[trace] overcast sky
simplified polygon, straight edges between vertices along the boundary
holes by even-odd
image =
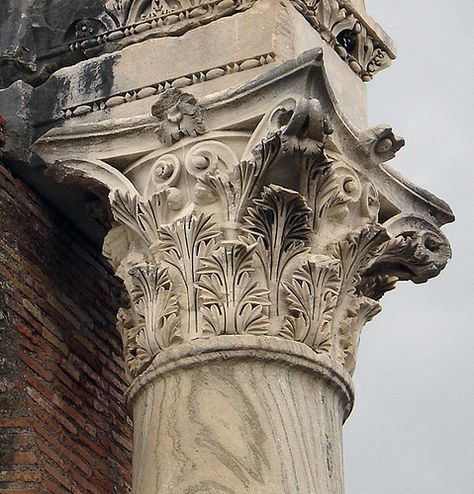
[[[473,145],[474,87],[473,0],[366,0],[368,11],[395,40],[398,48],[398,59],[391,68],[380,74],[369,84],[370,124],[388,123],[407,140],[407,145],[391,164],[413,181],[448,201],[458,220],[444,229],[453,246],[454,258],[440,277],[422,286],[403,284],[383,299],[384,312],[364,329],[355,381],[357,398],[355,410],[345,426],[346,494],[474,494],[474,168]]]

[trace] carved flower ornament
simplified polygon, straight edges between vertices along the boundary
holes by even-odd
[[[152,113],[157,119],[159,123],[156,130],[156,134],[161,142],[166,145],[170,145],[187,136],[195,136],[204,134],[206,130],[205,114],[203,110],[197,103],[196,99],[192,95],[182,92],[177,89],[170,89],[162,94],[152,108]]]

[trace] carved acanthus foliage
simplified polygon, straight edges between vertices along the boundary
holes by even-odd
[[[276,133],[268,136],[253,150],[253,159],[234,164],[233,170],[222,171],[218,170],[214,173],[207,172],[201,176],[195,190],[195,196],[198,202],[212,204],[219,200],[222,205],[225,213],[225,220],[230,224],[236,224],[242,220],[250,200],[258,194],[258,186],[263,176],[274,162],[280,153],[282,144],[280,135]]]
[[[278,334],[281,328],[284,306],[281,302],[285,276],[292,262],[299,256],[309,252],[309,240],[310,236],[309,219],[310,210],[302,196],[295,192],[279,187],[272,186],[265,187],[260,197],[253,201],[253,205],[248,212],[243,229],[248,235],[247,239],[256,244],[256,258],[259,263],[259,267],[264,276],[264,281],[270,293],[270,301],[269,312],[273,325],[273,334]]]
[[[129,359],[132,373],[150,361],[158,353],[174,344],[182,341],[179,324],[180,320],[179,309],[176,296],[166,269],[158,266],[147,265],[133,267],[129,272],[131,285],[130,290],[132,309],[135,319],[135,323],[127,339]]]
[[[170,266],[177,280],[177,285],[182,290],[181,305],[186,315],[184,331],[185,338],[188,340],[204,335],[204,330],[200,322],[198,307],[198,298],[197,285],[199,277],[199,266],[200,260],[210,257],[216,246],[216,238],[220,236],[220,231],[211,216],[200,213],[187,216],[170,225],[162,226],[159,230],[159,240],[157,247],[165,264]]]
[[[115,191],[110,196],[113,216],[118,224],[108,237],[104,252],[111,258],[130,295],[131,308],[120,312],[120,325],[123,331],[129,369],[132,376],[140,374],[157,354],[174,344],[223,335],[262,334],[300,341],[353,371],[362,327],[380,311],[379,299],[400,280],[423,282],[439,273],[450,256],[449,244],[438,229],[424,220],[381,211],[382,200],[374,186],[360,168],[335,151],[326,149],[325,141],[329,129],[319,124],[316,141],[310,123],[296,133],[289,124],[271,132],[254,149],[250,159],[239,160],[236,149],[243,149],[251,136],[230,131],[219,136],[189,132],[178,144],[176,133],[160,156],[154,155],[141,161],[148,183],[140,182],[144,194]],[[160,118],[162,123],[178,110],[161,102]],[[291,173],[281,175],[282,167],[291,167]],[[195,116],[194,110],[184,110],[183,114]],[[370,150],[366,150],[365,159],[370,161]],[[391,218],[381,224],[380,217]],[[180,94],[173,101],[182,101]]]
[[[268,289],[260,285],[258,278],[254,276],[253,257],[255,245],[250,246],[239,242],[223,242],[218,251],[210,256],[202,258],[197,287],[199,289],[202,306],[202,313],[209,332],[214,335],[225,334],[266,334],[269,326],[269,318],[263,311],[270,303]]]
[[[124,194],[119,191],[115,191],[111,197],[111,203],[112,213],[115,220],[127,227],[135,233],[145,245],[150,246],[156,243],[158,239],[158,229],[160,225],[166,222],[168,211],[168,205],[165,199],[167,195],[166,191],[153,194],[147,201],[141,201],[137,195],[133,196],[128,192]]]
[[[292,281],[285,284],[286,300],[290,315],[285,316],[284,334],[288,337],[305,343],[318,352],[329,352],[332,346],[331,331],[331,325],[341,281],[340,266],[335,260],[325,256],[313,256],[294,272]]]

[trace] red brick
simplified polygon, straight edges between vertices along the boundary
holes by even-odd
[[[65,494],[65,492],[64,487],[62,487],[58,484],[48,479],[44,479],[44,485],[47,489],[48,490],[48,494]],[[69,493],[72,491],[68,490],[66,491]]]
[[[24,489],[20,488],[21,489],[13,488],[9,488],[7,489],[0,489],[0,494],[41,494],[39,490],[35,488],[28,488]]]
[[[0,482],[11,482],[9,483],[17,482],[25,482],[23,483],[31,482],[35,482],[40,483],[43,477],[43,473],[37,469],[30,469],[26,470],[0,470]]]
[[[77,490],[69,479],[62,474],[63,473],[47,462],[44,462],[43,466],[47,473],[55,479],[59,483],[62,485],[63,489],[62,493],[64,493],[64,487],[66,490],[66,492],[77,494],[81,493],[81,490]]]
[[[79,433],[78,436],[79,441],[89,449],[96,453],[99,456],[103,458],[107,457],[108,453],[108,451],[103,448],[95,441],[90,438],[87,434]]]
[[[81,458],[87,455],[87,451],[80,451],[80,456],[74,452],[74,442],[67,440],[63,437],[60,441],[58,440],[41,427],[35,424],[34,428],[59,454],[70,461],[73,465],[81,470],[89,476],[91,473],[91,468]],[[76,450],[80,448],[75,447]]]
[[[8,441],[8,465],[2,465],[0,494],[125,494],[131,478],[131,431],[125,412],[125,392],[127,384],[124,372],[121,338],[116,328],[117,301],[111,297],[122,289],[122,283],[113,276],[99,249],[91,244],[27,186],[0,166],[0,280],[2,287],[0,294],[0,308],[8,313],[7,332],[11,345],[7,357],[12,359],[3,389],[7,396],[7,416],[0,419],[0,432]]]
[[[28,417],[15,417],[13,418],[0,418],[0,427],[9,428],[25,428],[29,426],[30,424],[30,418]]]
[[[33,465],[37,463],[37,458],[35,452],[31,451],[27,451],[29,452],[17,452],[13,455],[11,459],[11,463],[15,465]]]
[[[45,367],[43,363],[36,358],[36,359],[32,357],[26,353],[20,353],[20,357],[23,361],[28,367],[36,372],[36,373],[47,381],[52,381],[53,377],[53,373]]]

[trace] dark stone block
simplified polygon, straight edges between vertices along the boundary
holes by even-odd
[[[30,147],[32,143],[33,135],[33,129],[31,117],[30,103],[32,95],[33,88],[22,81],[18,81],[8,88],[4,90],[0,90],[0,114],[5,121],[4,128],[4,138],[3,155],[5,159],[10,162],[25,162],[29,161],[30,155]],[[0,134],[0,143],[3,138]]]
[[[37,85],[45,81],[51,73],[63,66],[71,65],[84,58],[84,54],[80,53],[71,54],[65,46],[66,42],[79,36],[86,36],[89,31],[82,31],[85,25],[87,30],[91,27],[96,30],[107,28],[99,18],[104,15],[104,0],[1,0],[0,5],[0,88],[5,88],[17,80],[23,80],[33,85]]]

